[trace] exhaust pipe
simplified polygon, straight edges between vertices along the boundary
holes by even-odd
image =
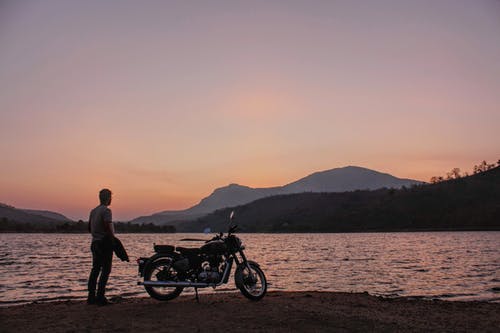
[[[138,282],[138,285],[141,285],[153,287],[194,287],[199,288],[210,287],[214,287],[218,285],[215,283],[204,283],[196,282],[198,283],[193,282],[183,281],[184,282],[168,281],[145,281],[143,282]]]
[[[222,276],[219,281],[220,282],[214,283],[206,283],[198,282],[180,281],[182,282],[174,281],[143,281],[145,282],[138,281],[137,284],[146,286],[155,287],[190,287],[199,288],[212,287],[214,288],[223,284],[227,282],[232,267],[233,261],[232,259],[228,260]]]

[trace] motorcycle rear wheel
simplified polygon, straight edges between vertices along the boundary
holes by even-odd
[[[264,273],[256,263],[252,262],[248,262],[250,270],[244,265],[240,265],[236,270],[235,275],[235,282],[236,286],[240,289],[241,293],[250,300],[257,301],[264,297],[266,293],[267,289],[267,281]]]
[[[160,259],[151,263],[146,266],[144,274],[144,281],[156,281],[175,280],[177,277],[177,272],[173,266],[172,268],[172,261],[169,257],[168,259]],[[150,296],[155,299],[162,301],[166,301],[171,300],[175,298],[180,295],[183,290],[183,287],[161,287],[145,286],[145,289]]]

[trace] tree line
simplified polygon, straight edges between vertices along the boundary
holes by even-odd
[[[46,233],[88,233],[88,223],[81,220],[77,222],[70,222],[47,224],[23,223],[10,220],[6,217],[0,218],[0,233],[16,232],[19,233],[37,233],[41,232]],[[155,225],[151,223],[147,224],[133,224],[129,222],[115,222],[114,225],[115,231],[119,233],[175,233],[176,231],[175,227],[167,225],[161,226]]]
[[[435,184],[443,181],[457,179],[469,176],[469,172],[461,172],[460,168],[453,168],[451,171],[447,172],[445,177],[441,176],[434,176],[430,178],[430,183]],[[479,165],[474,165],[473,169],[472,174],[478,174],[492,169],[500,165],[500,159],[495,163],[490,164],[483,160]]]

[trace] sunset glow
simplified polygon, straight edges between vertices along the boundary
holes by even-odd
[[[216,188],[234,183],[255,187],[281,186],[314,172],[349,165],[357,165],[401,177],[428,181],[431,176],[443,175],[456,166],[467,172],[480,161],[496,162],[500,156],[500,3],[495,1],[303,1],[284,2],[252,1],[185,2],[87,1],[50,1],[1,1],[0,12],[0,202],[18,207],[58,211],[73,219],[87,219],[89,210],[96,205],[99,188],[108,187],[115,193],[112,206],[115,219],[124,220],[165,210],[184,209],[196,204]]]

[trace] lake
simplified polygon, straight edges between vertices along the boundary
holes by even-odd
[[[247,258],[259,262],[270,284],[269,290],[363,292],[390,297],[405,296],[451,300],[485,300],[495,302],[500,302],[500,232],[413,232],[407,233],[281,234],[238,234],[246,247]],[[0,305],[23,303],[38,300],[81,299],[86,297],[87,279],[91,267],[90,234],[0,234]],[[183,237],[208,239],[208,235],[188,234],[118,234],[132,260],[128,263],[114,258],[112,271],[108,285],[108,296],[134,297],[147,295],[143,287],[136,284],[138,280],[136,258],[153,254],[152,243],[186,246],[196,246],[201,242],[180,242]],[[236,290],[231,276],[230,284],[221,286],[220,290]],[[204,292],[214,292],[211,288]]]

